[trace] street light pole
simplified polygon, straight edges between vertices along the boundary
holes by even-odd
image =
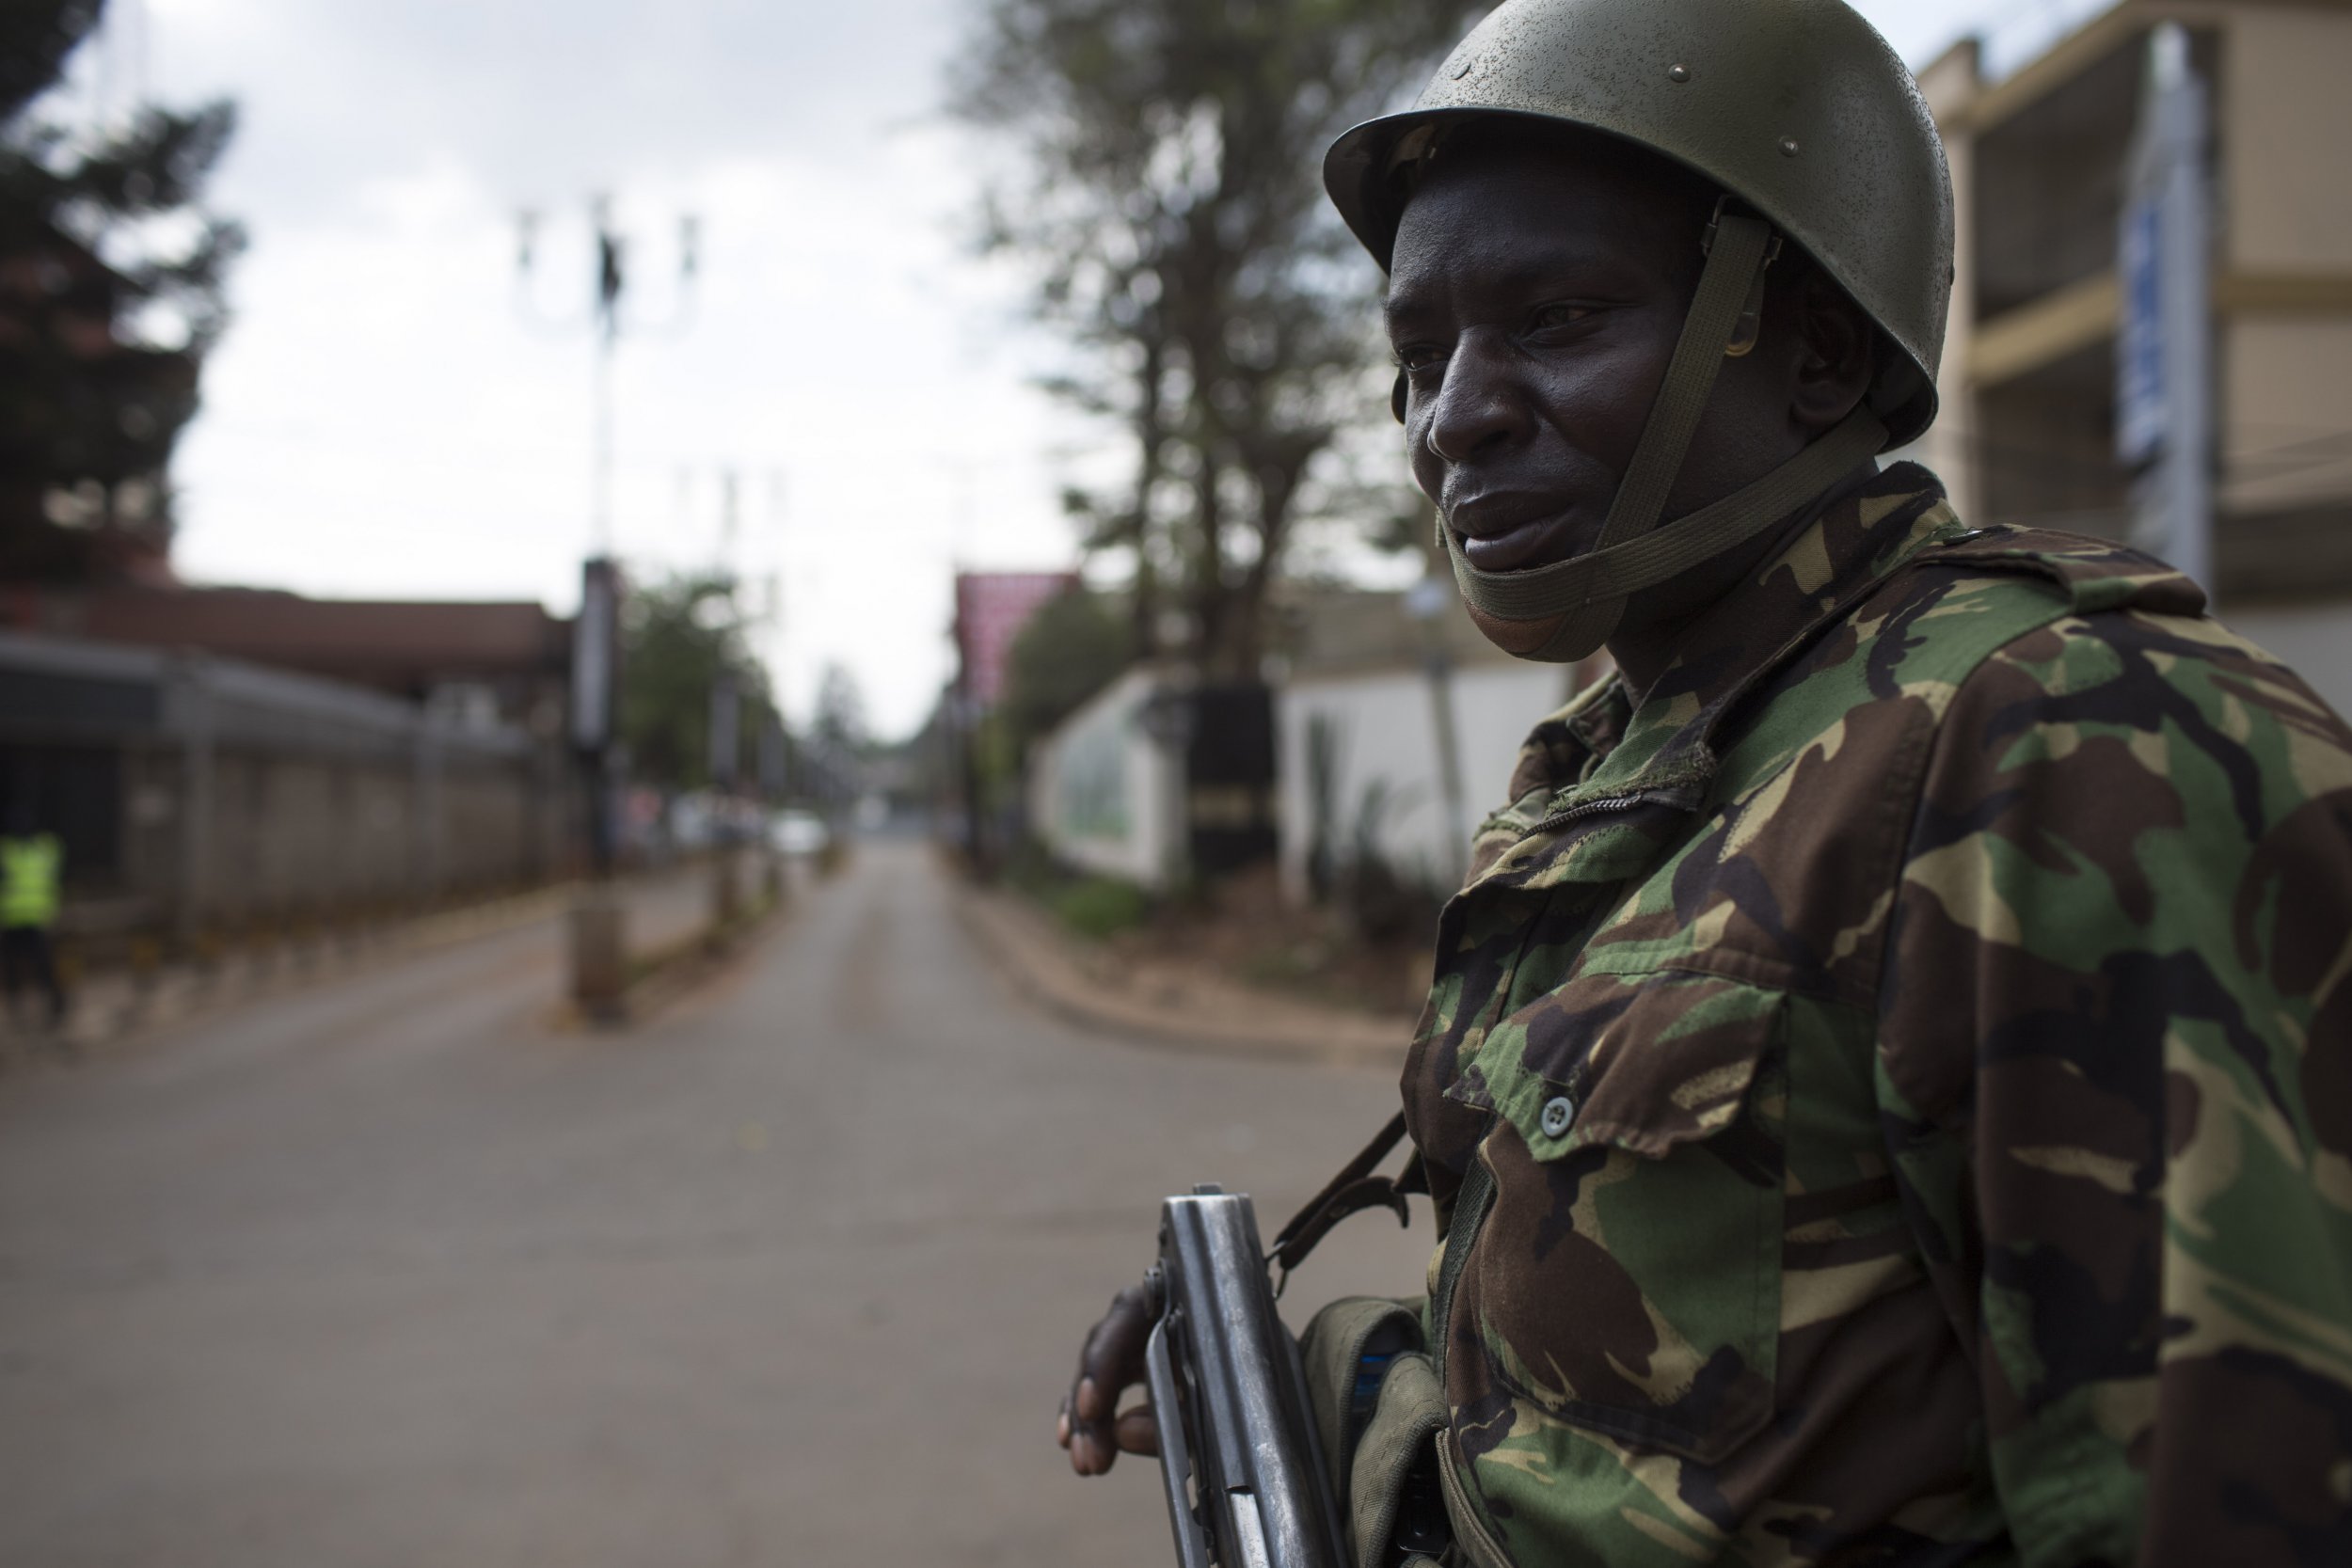
[[[592,472],[591,511],[592,554],[602,557],[610,555],[612,531],[612,503],[613,455],[612,371],[619,332],[618,308],[623,286],[620,239],[612,231],[609,198],[599,196],[595,204],[597,258],[596,317],[592,335]]]
[[[591,881],[572,911],[571,992],[576,1002],[592,1016],[608,1017],[618,1013],[627,970],[622,905],[610,884],[617,862],[620,753],[617,747],[620,579],[613,551],[614,359],[625,325],[622,304],[627,288],[627,243],[615,227],[610,199],[600,194],[593,202],[595,272],[591,315],[591,435],[590,554],[583,565],[583,597],[573,633],[571,742],[580,763]],[[691,214],[679,219],[679,282],[676,305],[667,322],[653,325],[674,330],[684,326],[697,269],[698,224]],[[527,288],[534,271],[537,216],[527,210],[519,217],[517,280]],[[577,327],[577,317],[571,324],[540,322],[542,325]],[[531,320],[526,293],[523,314]]]
[[[600,194],[591,201],[595,269],[589,325],[591,329],[592,457],[590,510],[592,554],[606,555],[612,548],[614,446],[613,361],[625,331],[677,332],[688,325],[699,265],[700,226],[694,214],[681,214],[678,220],[678,292],[669,317],[660,321],[626,319],[622,306],[628,285],[628,242],[614,221],[611,198]],[[534,211],[519,214],[518,281],[527,287],[534,276],[539,218]],[[526,294],[522,312],[533,325],[556,330],[577,330],[579,320],[550,321],[531,310]]]

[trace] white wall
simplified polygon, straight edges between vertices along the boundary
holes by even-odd
[[[1437,730],[1429,679],[1416,669],[1353,675],[1295,678],[1276,693],[1280,873],[1287,895],[1303,900],[1308,895],[1307,862],[1314,813],[1310,792],[1309,731],[1316,719],[1329,720],[1336,731],[1335,837],[1343,854],[1351,841],[1367,791],[1375,781],[1386,781],[1389,804],[1375,842],[1393,866],[1444,887],[1457,878],[1467,849],[1464,834],[1502,800],[1520,747],[1534,724],[1566,700],[1565,676],[1562,667],[1518,662],[1476,665],[1454,673],[1453,687],[1466,820],[1448,823],[1438,759]]]
[[[1153,888],[1165,886],[1175,864],[1181,801],[1176,760],[1143,731],[1141,711],[1158,687],[1159,674],[1147,669],[1131,670],[1066,720],[1031,755],[1028,800],[1031,828],[1059,860],[1077,867]]]

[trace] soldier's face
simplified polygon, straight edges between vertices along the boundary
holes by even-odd
[[[1451,167],[1442,161],[1406,206],[1397,236],[1385,321],[1408,386],[1406,420],[1412,470],[1478,569],[1505,572],[1555,562],[1592,546],[1647,420],[1704,262],[1699,244],[1707,205],[1689,182],[1655,179],[1647,165],[1620,158],[1589,160],[1544,150],[1474,152]],[[1667,508],[1671,517],[1729,494],[1785,457],[1786,410],[1744,359],[1729,359]]]

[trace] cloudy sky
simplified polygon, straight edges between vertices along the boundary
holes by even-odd
[[[916,723],[946,673],[949,569],[1067,565],[1071,541],[1054,498],[1115,448],[1027,386],[1054,351],[1019,325],[1019,277],[972,259],[963,240],[983,152],[938,112],[941,82],[978,0],[113,0],[105,36],[80,57],[63,108],[85,117],[122,111],[142,90],[176,103],[230,93],[244,124],[215,184],[215,205],[248,224],[253,245],[233,277],[234,326],[205,369],[205,410],[181,447],[181,571],[195,581],[271,584],[328,595],[534,598],[568,613],[590,533],[589,199],[610,191],[632,250],[637,325],[617,360],[615,547],[641,572],[711,562],[725,549],[721,473],[740,475],[733,562],[754,583],[779,585],[766,652],[799,714],[824,661],[852,667],[883,730]],[[2104,0],[1869,0],[1861,7],[1915,65],[1989,24],[2000,64]],[[683,303],[675,287],[675,228],[687,212],[703,225],[702,281]],[[545,213],[535,289],[517,287],[516,213]]]

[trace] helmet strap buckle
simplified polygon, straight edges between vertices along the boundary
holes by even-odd
[[[1785,243],[1783,235],[1775,229],[1770,230],[1764,253],[1724,352],[1726,357],[1742,357],[1753,351],[1760,338],[1767,275],[1781,254]],[[1701,239],[1702,254],[1712,256],[1723,219],[1732,213],[1734,198],[1727,195],[1719,198]],[[1743,210],[1739,215],[1751,215]]]

